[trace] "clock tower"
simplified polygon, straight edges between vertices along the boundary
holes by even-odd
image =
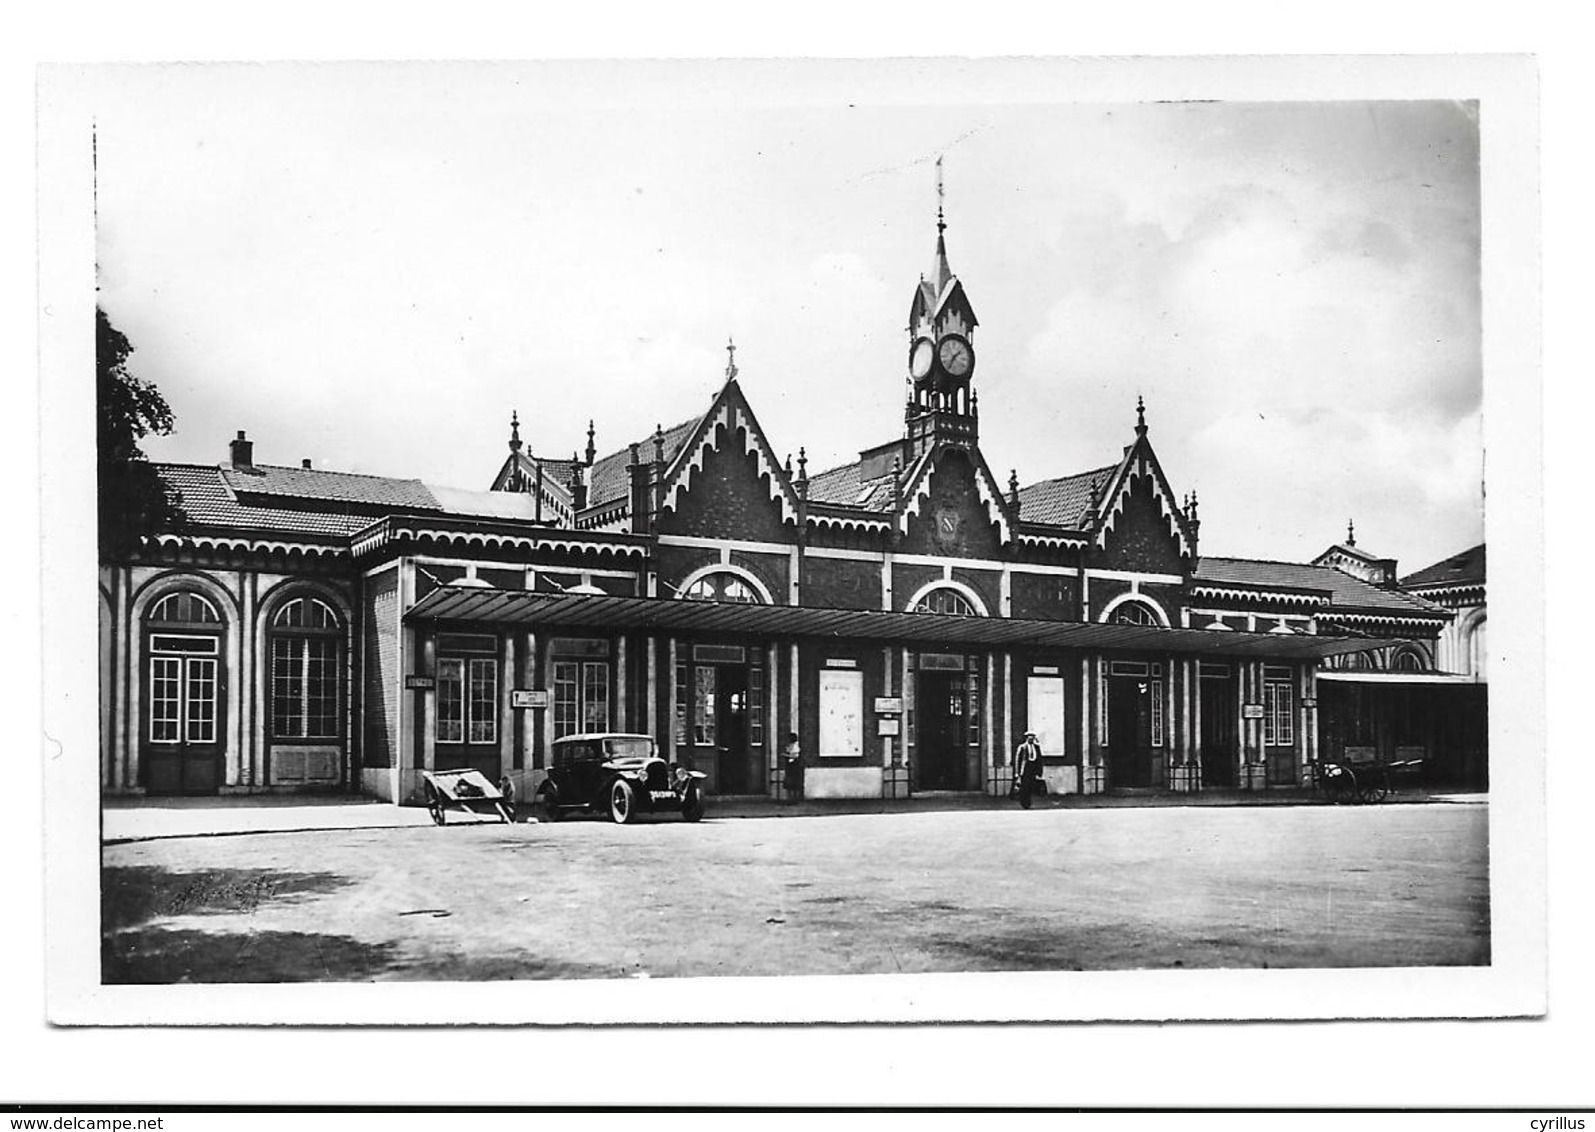
[[[905,421],[911,459],[940,441],[973,448],[978,440],[978,402],[971,383],[976,362],[972,335],[978,322],[960,281],[952,272],[947,261],[944,212],[938,205],[936,252],[929,276],[922,276],[914,292],[909,319],[908,383]],[[938,197],[941,193],[940,164],[938,160]]]

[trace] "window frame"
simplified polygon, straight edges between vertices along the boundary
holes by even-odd
[[[343,709],[345,700],[344,677],[346,650],[344,617],[327,601],[312,594],[300,594],[283,601],[273,614],[267,633],[267,718],[271,742],[322,744],[341,741],[345,728]],[[285,698],[293,701],[296,710],[292,715],[278,711]]]

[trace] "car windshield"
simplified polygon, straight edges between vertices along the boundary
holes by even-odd
[[[653,740],[646,737],[619,737],[605,740],[608,756],[619,758],[647,757],[653,754]]]

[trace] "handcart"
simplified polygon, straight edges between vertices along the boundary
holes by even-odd
[[[422,771],[427,808],[435,824],[445,825],[447,808],[452,805],[468,813],[486,816],[477,806],[489,806],[506,824],[514,821],[514,803],[513,786],[506,777],[495,787],[480,771],[473,769]]]

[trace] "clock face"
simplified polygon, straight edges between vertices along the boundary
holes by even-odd
[[[928,338],[920,338],[912,344],[909,362],[910,374],[914,380],[921,381],[929,375],[934,361],[936,352],[933,342]]]
[[[958,336],[950,336],[942,340],[939,349],[939,359],[942,369],[951,376],[960,378],[966,376],[973,367],[973,351],[968,341]]]

